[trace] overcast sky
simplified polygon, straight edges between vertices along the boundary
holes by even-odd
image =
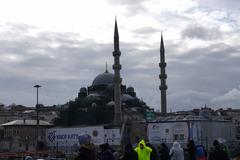
[[[13,103],[30,106],[34,106],[36,102],[36,90],[32,85],[39,84],[43,86],[39,91],[39,102],[45,105],[62,104],[76,97],[80,88],[90,86],[97,75],[105,71],[105,63],[108,63],[109,71],[113,73],[112,69],[113,59],[112,55],[113,44],[114,19],[117,15],[120,39],[121,61],[122,66],[121,75],[123,79],[123,84],[134,87],[138,97],[143,99],[150,106],[156,109],[160,109],[160,92],[158,88],[160,83],[158,77],[160,70],[158,66],[159,60],[159,47],[161,31],[164,38],[167,65],[166,70],[168,77],[167,82],[168,88],[167,92],[168,110],[176,111],[197,108],[206,105],[214,108],[227,107],[236,108],[240,107],[240,25],[240,0],[234,0],[118,0],[33,0],[0,0],[0,102],[6,105]]]

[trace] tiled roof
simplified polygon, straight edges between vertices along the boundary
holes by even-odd
[[[1,126],[7,126],[22,125],[37,125],[37,121],[35,120],[16,120],[6,123],[0,125]],[[48,123],[50,122],[39,120],[39,125],[44,126],[50,126],[53,124]]]

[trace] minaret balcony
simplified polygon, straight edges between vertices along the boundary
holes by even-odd
[[[121,52],[119,51],[113,51],[113,55],[114,57],[119,56],[121,56]]]
[[[121,64],[114,64],[113,66],[113,70],[121,70],[122,66],[121,68]]]
[[[161,79],[167,79],[167,74],[160,74],[159,77]]]
[[[159,65],[160,68],[165,68],[166,67],[166,63],[164,62],[160,62]]]
[[[166,85],[160,85],[159,88],[162,92],[162,90],[167,90],[168,88],[168,86]]]

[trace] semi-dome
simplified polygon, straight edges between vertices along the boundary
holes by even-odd
[[[127,88],[127,92],[134,92],[134,88],[130,86],[130,87]]]
[[[94,80],[92,84],[92,86],[105,85],[113,84],[114,76],[113,74],[108,72],[109,71],[107,71],[103,73],[98,75]]]
[[[93,103],[99,101],[101,99],[101,95],[100,95],[96,93],[91,93],[93,94],[90,94],[83,99],[82,104],[84,106],[89,106]]]
[[[131,101],[135,100],[133,99],[135,98],[130,95],[126,94],[122,94],[122,98],[121,96],[123,102]]]

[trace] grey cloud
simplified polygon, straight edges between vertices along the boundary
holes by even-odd
[[[137,34],[153,34],[157,32],[160,32],[160,30],[149,26],[150,27],[144,27],[134,30],[133,32]]]
[[[227,107],[237,107],[235,108],[239,107],[239,103],[240,91],[240,86],[237,87],[232,89],[221,95],[220,94],[212,98],[211,101],[213,103],[225,105]]]
[[[179,23],[177,22],[182,22],[190,20],[190,18],[186,16],[182,13],[182,14],[180,13],[166,10],[160,13],[162,14],[157,16],[159,16],[158,18],[165,21],[170,22],[168,21],[173,21],[173,22],[175,25]]]
[[[217,28],[208,28],[200,25],[194,24],[196,25],[191,25],[186,27],[182,32],[183,39],[184,38],[198,39],[203,40],[213,40],[218,39],[222,37],[222,35],[221,31]]]
[[[169,108],[170,109],[174,110],[172,111],[178,111],[181,107],[181,109],[188,110],[191,108],[198,108],[204,106],[204,105],[209,103],[210,97],[214,96],[211,93],[207,92],[200,91],[196,90],[192,90],[188,88],[188,89],[173,93],[169,94],[169,98],[168,100],[169,102],[173,102],[171,101],[178,102],[173,105],[175,106],[171,106],[172,103],[170,103]]]
[[[105,71],[105,62],[108,61],[109,67],[109,71],[112,72],[113,59],[112,54],[113,47],[112,43],[108,44],[100,44],[91,39],[79,41],[76,34],[72,33],[54,33],[42,32],[36,36],[32,37],[28,35],[21,34],[20,39],[4,40],[0,40],[0,57],[5,53],[10,53],[18,55],[22,61],[1,61],[0,66],[0,102],[8,104],[13,102],[31,106],[35,105],[35,90],[32,86],[36,83],[43,85],[40,91],[40,101],[45,104],[53,104],[64,103],[71,99],[75,98],[80,87],[84,87],[89,86],[97,75]],[[189,109],[193,107],[203,106],[204,104],[215,105],[220,108],[227,102],[232,105],[229,100],[223,102],[221,97],[227,93],[236,93],[236,86],[239,86],[239,70],[240,58],[232,55],[238,55],[240,46],[232,46],[222,43],[216,43],[207,47],[187,50],[182,54],[182,44],[176,44],[171,41],[165,41],[167,66],[166,70],[168,75],[167,84],[169,88],[167,91],[168,97],[168,106],[173,110]],[[148,104],[156,109],[160,109],[160,93],[158,87],[160,83],[158,76],[160,71],[158,66],[159,60],[159,43],[154,46],[150,46],[144,50],[137,48],[145,44],[129,43],[125,43],[121,42],[120,47],[122,53],[121,58],[121,62],[122,66],[121,75],[123,79],[123,84],[134,87],[137,93],[138,97],[142,97]],[[240,103],[234,100],[234,106]],[[53,47],[52,44],[59,44]]]
[[[169,91],[170,93],[174,93],[176,91],[183,91],[191,89],[191,90],[199,92],[208,93],[208,95],[212,95],[205,99],[205,104],[213,104],[211,100],[214,96],[220,95],[230,90],[234,86],[238,85],[239,76],[237,67],[240,63],[240,58],[232,57],[232,54],[239,53],[238,46],[230,46],[222,44],[217,44],[204,48],[200,48],[191,50],[187,52],[183,55],[175,57],[176,60],[172,61],[168,63],[168,69],[170,70],[168,82],[170,84]],[[202,96],[196,97],[192,99],[190,95],[189,98],[196,103]],[[175,98],[175,102],[181,102],[181,99]],[[224,104],[218,103],[213,103],[220,106]],[[201,102],[200,106],[204,101],[198,101]],[[194,104],[190,102],[189,104]],[[170,78],[173,77],[174,79]],[[171,94],[170,95],[171,100]]]
[[[108,2],[112,4],[125,5],[135,5],[143,2],[147,0],[107,0]]]
[[[212,98],[223,94],[232,89],[232,87],[239,84],[238,79],[240,78],[238,72],[239,72],[238,67],[240,63],[240,58],[234,57],[233,54],[239,54],[238,46],[232,46],[221,43],[216,43],[207,47],[196,48],[191,50],[186,50],[186,52],[179,54],[181,46],[181,44],[173,44],[169,41],[168,43],[165,43],[166,51],[166,56],[167,66],[166,70],[168,75],[167,84],[169,88],[167,91],[168,97],[168,107],[175,111],[183,109],[187,110],[188,109],[200,107],[206,104],[216,108],[224,107],[226,103],[217,103],[212,101]],[[125,84],[134,86],[137,91],[138,96],[146,100],[150,106],[152,106],[156,109],[160,109],[160,94],[158,87],[160,82],[158,78],[159,70],[158,64],[159,60],[159,49],[157,44],[153,49],[143,50],[138,49],[136,43],[131,45],[123,45],[123,54],[121,58],[123,66],[122,73],[123,81]]]
[[[146,38],[150,38],[148,37],[158,32],[161,32],[161,30],[159,29],[148,26],[149,27],[144,27],[134,30],[133,33],[135,33],[136,38],[137,37]]]
[[[139,13],[146,13],[144,14],[148,13],[147,9],[144,7],[143,2],[148,1],[146,0],[106,0],[112,5],[120,5],[126,7],[126,15],[131,16],[135,15]]]
[[[91,85],[92,81],[96,75],[105,71],[105,62],[108,61],[111,69],[112,59],[112,44],[99,44],[90,39],[81,41],[77,40],[79,35],[72,33],[63,33],[41,32],[34,36],[28,36],[28,30],[22,30],[21,34],[15,34],[18,38],[1,39],[0,42],[0,83],[1,81],[0,101],[9,104],[13,102],[31,106],[35,103],[33,102],[31,90],[34,83],[39,83],[45,87],[41,88],[42,103],[49,104],[64,103],[71,99],[75,98],[80,87]],[[10,53],[17,58],[10,61],[5,60]],[[14,24],[11,28],[18,28],[17,24]],[[6,34],[2,30],[1,34]],[[26,98],[31,96],[31,99]]]
[[[176,28],[176,27],[180,29],[180,28],[185,27],[186,23],[188,24],[192,19],[188,17],[183,13],[174,12],[172,11],[165,10],[157,14],[153,15],[156,20],[158,21],[162,28],[160,28],[162,31],[163,29],[163,31],[173,27]]]
[[[228,10],[230,11],[234,10],[238,10],[240,9],[239,5],[240,7],[240,1],[238,0],[211,0],[212,1],[206,0],[194,0],[200,5],[198,6],[206,8],[211,9]]]
[[[23,32],[27,33],[28,31],[32,29],[36,29],[36,27],[22,23],[7,23],[3,25],[0,25],[0,29],[2,30],[14,32],[19,32],[17,33]]]

